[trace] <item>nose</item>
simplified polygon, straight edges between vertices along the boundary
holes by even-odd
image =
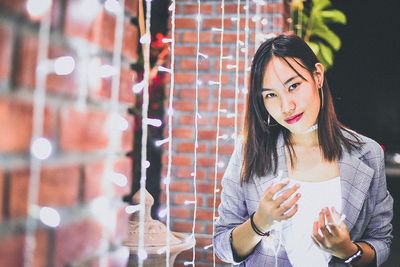
[[[283,95],[281,98],[281,110],[283,114],[287,115],[291,115],[291,114],[295,109],[296,107],[295,102],[291,96],[287,95]]]

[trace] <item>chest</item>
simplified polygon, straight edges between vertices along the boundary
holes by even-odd
[[[286,151],[286,159],[288,170],[289,177],[304,181],[313,182],[318,182],[322,181],[329,180],[340,175],[339,170],[339,165],[337,161],[329,161],[324,158],[322,153],[319,148],[295,148],[296,158],[293,157],[293,162],[291,162],[288,151]]]

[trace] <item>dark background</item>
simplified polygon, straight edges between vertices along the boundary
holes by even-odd
[[[340,120],[349,127],[375,140],[384,146],[386,153],[400,153],[400,19],[399,13],[400,2],[393,0],[378,1],[366,0],[332,0],[334,8],[340,9],[347,15],[348,23],[344,26],[332,26],[332,29],[342,38],[342,49],[335,55],[334,67],[326,74],[335,98],[335,105]],[[388,188],[395,200],[393,225],[394,229],[393,233],[395,237],[392,245],[391,254],[385,267],[400,267],[400,261],[400,202],[400,176],[394,175],[387,175]],[[400,169],[400,166],[394,167]]]

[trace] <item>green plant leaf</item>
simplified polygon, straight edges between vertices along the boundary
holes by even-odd
[[[319,43],[320,53],[322,57],[325,61],[327,64],[326,68],[327,67],[331,66],[333,63],[333,53],[332,49],[328,46],[321,42]]]
[[[331,30],[324,24],[316,26],[312,31],[313,35],[318,37],[322,39],[328,44],[336,51],[337,51],[340,49],[341,45],[341,41],[339,37]]]
[[[331,1],[329,0],[313,0],[312,3],[312,11],[314,11],[318,12],[326,8],[327,7],[331,6]]]
[[[317,56],[318,54],[320,49],[318,44],[314,42],[310,41],[307,42],[307,43],[312,50]]]
[[[327,10],[321,11],[321,16],[324,22],[329,23],[335,23],[346,24],[347,20],[345,14],[339,10],[333,9],[335,10]]]

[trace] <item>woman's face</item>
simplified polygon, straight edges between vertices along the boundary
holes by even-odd
[[[316,123],[320,107],[320,102],[319,89],[323,82],[324,67],[319,63],[316,64],[316,70],[313,75],[306,69],[299,65],[296,61],[301,62],[299,59],[285,58],[299,74],[301,74],[306,80],[297,74],[282,58],[276,57],[272,57],[270,61],[267,65],[264,73],[262,95],[266,109],[271,116],[281,125],[286,128],[292,133],[302,133]]]

